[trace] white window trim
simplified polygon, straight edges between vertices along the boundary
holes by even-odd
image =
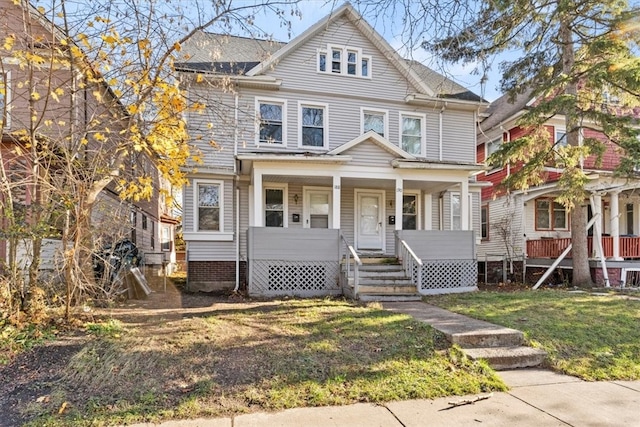
[[[329,204],[328,223],[328,229],[333,229],[333,195],[331,187],[304,186],[303,189],[303,228],[310,228],[310,192],[325,192],[329,194],[328,200]]]
[[[266,190],[271,189],[278,189],[283,190],[283,228],[288,228],[288,213],[289,209],[288,202],[288,184],[272,183],[265,182],[263,185],[263,203],[262,208],[263,226],[268,228],[277,228],[275,227],[267,227],[266,224]]]
[[[209,240],[213,241],[226,240],[233,240],[233,233],[224,233],[224,181],[220,180],[194,179],[192,184],[193,192],[193,227],[191,232],[185,232],[184,234],[185,240]],[[199,194],[198,187],[200,184],[209,185],[220,185],[220,201],[219,205],[220,216],[219,220],[220,224],[220,231],[209,231],[211,230],[201,231],[198,230],[199,218]]]
[[[504,139],[502,135],[501,134],[500,136],[486,141],[485,144],[485,159],[484,163],[488,166],[487,160],[490,155],[489,150],[489,145],[490,143],[499,142],[500,146],[504,143]],[[502,168],[498,166],[488,171],[485,171],[485,176],[488,175],[495,173],[503,169]]]
[[[267,146],[270,148],[287,148],[287,100],[285,99],[268,97],[255,97],[255,143],[257,147],[263,146]],[[282,105],[282,138],[283,140],[281,144],[277,143],[260,143],[260,128],[261,120],[259,116],[260,108],[260,103],[277,104]]]
[[[450,195],[450,230],[455,231],[462,230],[462,202],[461,193],[459,192],[451,192]],[[453,228],[454,224],[454,220],[453,199],[456,195],[459,198],[460,202],[460,229],[455,229]]]
[[[327,150],[329,146],[329,129],[328,125],[329,113],[329,104],[327,103],[308,102],[304,101],[298,101],[298,147],[311,150]],[[324,110],[323,117],[323,147],[318,147],[303,145],[303,136],[302,111],[303,107],[314,108],[319,108]]]
[[[403,150],[402,142],[403,132],[403,117],[412,118],[417,118],[421,120],[421,127],[420,132],[421,144],[420,153],[416,154],[421,157],[426,157],[426,114],[421,113],[409,112],[400,112],[399,117],[399,135],[398,146]],[[409,154],[416,155],[413,152]]]
[[[317,49],[316,60],[316,70],[318,73],[351,77],[355,78],[372,79],[372,56],[363,54],[362,49],[349,46],[344,46],[327,44],[326,49]],[[341,69],[340,73],[336,73],[332,72],[332,56],[333,50],[337,50],[341,51]],[[348,52],[355,52],[357,57],[356,60],[356,74],[348,74]],[[365,58],[368,62],[368,75],[362,75],[362,62]],[[320,70],[320,55],[325,53],[325,71]]]
[[[12,96],[11,89],[11,71],[9,70],[4,72],[6,77],[5,84],[5,92],[4,99],[5,109],[6,117],[5,115],[6,120],[3,124],[2,129],[11,129],[11,112],[10,114],[11,106]]]
[[[565,136],[564,143],[560,144],[559,146],[567,147],[567,134],[566,129],[558,126],[554,126],[554,132],[553,136],[554,138],[553,140],[555,145],[558,141],[557,137],[558,132],[563,132]]]
[[[403,196],[406,195],[416,196],[416,230],[422,230],[422,209],[421,192],[418,190],[406,190],[406,188],[403,192]],[[402,217],[400,220],[403,221]],[[403,214],[404,216],[404,211]]]
[[[389,114],[388,110],[380,109],[373,108],[361,107],[360,117],[361,121],[361,134],[364,134],[364,117],[365,113],[378,113],[384,115],[383,122],[384,120],[384,134],[383,138],[389,140],[389,119],[388,121]]]

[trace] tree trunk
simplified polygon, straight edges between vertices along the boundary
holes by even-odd
[[[593,287],[588,258],[587,235],[587,218],[585,206],[581,204],[577,204],[571,212],[571,226],[572,248],[573,273],[572,278],[572,285],[579,287]]]

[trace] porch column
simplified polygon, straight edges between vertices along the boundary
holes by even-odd
[[[594,216],[598,217],[593,225],[593,248],[596,258],[600,258],[602,254],[600,253],[602,232],[601,228],[602,220],[602,198],[600,194],[593,194],[592,197],[593,204],[592,209]],[[597,244],[596,239],[600,239],[600,244]]]
[[[341,227],[340,221],[341,215],[341,178],[338,174],[333,176],[332,207],[332,225],[333,229],[340,229]]]
[[[395,188],[396,186],[395,197],[395,230],[402,230],[402,226],[403,220],[402,222],[403,206],[403,178],[396,178],[396,183]]]
[[[620,243],[619,220],[619,192],[610,192],[610,204],[611,226],[611,233],[613,240],[613,260],[618,261],[623,260],[620,256]]]
[[[263,197],[263,180],[262,173],[257,171],[254,168],[253,173],[253,219],[254,223],[253,226],[258,227],[264,227],[264,217],[262,212],[264,204]]]
[[[460,183],[461,190],[460,193],[460,212],[461,230],[469,230],[469,215],[470,211],[469,200],[469,186],[468,179],[466,179]]]

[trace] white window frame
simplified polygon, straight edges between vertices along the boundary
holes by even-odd
[[[497,149],[490,152],[489,145],[496,143],[498,147],[504,143],[503,135],[499,135],[501,136],[492,139],[485,142],[485,158],[484,163],[488,166],[487,160],[491,154],[498,150]],[[503,169],[499,166],[485,172],[485,176],[490,175]]]
[[[482,204],[480,210],[480,231],[481,239],[484,241],[489,241],[490,239],[489,212],[490,208],[489,204]],[[483,223],[482,216],[482,212],[486,210],[485,220]],[[485,224],[484,228],[487,234],[483,234],[483,224]]]
[[[265,97],[255,97],[255,140],[256,146],[267,146],[270,148],[277,148],[279,147],[286,148],[287,144],[287,100],[279,98]],[[282,109],[282,143],[276,143],[260,142],[260,127],[261,123],[260,112],[260,105],[261,103],[277,105],[281,105]]]
[[[554,145],[559,142],[558,141],[558,133],[563,133],[564,135],[564,141],[557,145],[556,147],[567,147],[567,134],[566,129],[556,126],[554,126]]]
[[[184,231],[184,240],[209,241],[229,241],[233,240],[233,233],[224,231],[225,196],[224,189],[224,180],[194,179],[192,183],[192,197],[193,221],[192,230],[188,232]],[[199,195],[198,186],[202,184],[205,185],[219,185],[220,189],[220,201],[219,205],[220,217],[219,219],[220,227],[219,231],[204,230],[200,231],[198,230],[199,218]]]
[[[169,226],[162,226],[161,229],[161,248],[162,252],[170,252],[172,248],[172,243],[171,230]],[[165,249],[165,245],[167,242],[169,247]],[[165,235],[166,232],[166,237]]]
[[[459,192],[451,192],[450,195],[450,230],[456,230],[454,231],[462,230],[462,205],[461,207],[462,202],[461,193]],[[459,206],[460,212],[456,215],[454,215],[454,211],[453,207],[454,205],[453,201],[454,197],[458,197],[459,201]],[[460,228],[454,228],[454,217],[456,217],[457,216],[460,218]]]
[[[364,118],[365,114],[369,113],[378,114],[382,114],[383,116],[384,135],[382,137],[389,140],[389,127],[388,118],[389,114],[388,110],[380,109],[373,108],[361,107],[361,134],[365,134],[364,127]]]
[[[289,209],[288,202],[288,184],[274,183],[269,183],[265,182],[263,185],[263,201],[262,210],[263,226],[269,228],[280,228],[278,227],[267,227],[266,222],[266,191],[275,189],[283,191],[283,224],[282,228],[288,228],[288,213]]]
[[[343,46],[328,44],[327,45],[326,49],[318,49],[316,57],[316,71],[319,73],[345,76],[368,79],[371,79],[372,75],[372,56],[363,54],[362,49],[349,46]],[[356,54],[355,68],[355,74],[348,74],[348,55],[350,52]],[[333,72],[333,51],[340,51],[340,72]],[[325,55],[325,71],[321,70],[320,63],[320,59],[321,55]],[[367,75],[362,75],[362,66],[365,59],[367,62]]]
[[[11,125],[11,120],[10,107],[12,99],[11,96],[12,95],[11,90],[11,71],[9,70],[3,73],[5,77],[5,83],[4,106],[4,111],[0,113],[0,114],[4,113],[4,120],[2,125],[2,129],[10,129]]]
[[[421,113],[409,112],[400,112],[399,117],[399,140],[398,145],[402,150],[406,151],[403,146],[403,118],[407,118],[420,119],[420,153],[409,153],[415,155],[422,157],[426,157],[426,114]],[[364,115],[363,117],[363,126],[364,124]]]
[[[298,147],[301,148],[313,150],[327,150],[328,148],[329,134],[328,120],[329,112],[329,106],[327,103],[323,103],[299,101],[298,104],[298,128],[299,133],[298,140]],[[302,109],[305,108],[310,108],[323,109],[323,145],[319,147],[313,146],[303,145],[303,124]]]
[[[404,190],[402,195],[415,196],[416,198],[416,230],[422,230],[422,209],[421,192],[417,190]],[[402,225],[404,225],[403,218],[400,218],[400,221],[402,221]],[[403,215],[404,217],[404,210]],[[403,229],[404,231],[404,226]]]

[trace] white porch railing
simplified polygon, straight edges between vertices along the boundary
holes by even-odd
[[[354,299],[357,299],[359,282],[359,267],[363,264],[357,253],[355,249],[347,240],[341,232],[340,237],[345,248],[345,264],[346,284],[348,285],[350,275],[351,265],[351,257],[353,257],[354,264],[353,267],[353,277],[354,295]]]
[[[395,234],[395,246],[397,249],[397,255],[401,262],[406,275],[411,278],[416,286],[418,293],[420,293],[422,286],[422,278],[423,262],[414,252],[405,240],[401,239],[397,232]]]

